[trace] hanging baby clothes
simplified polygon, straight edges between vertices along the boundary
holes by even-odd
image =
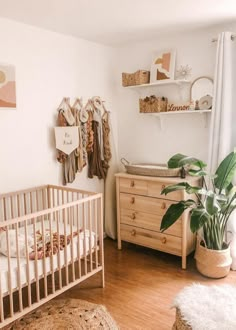
[[[105,179],[109,167],[108,163],[111,157],[111,154],[109,144],[109,132],[110,130],[108,122],[108,117],[104,116],[106,112],[101,99],[98,97],[94,97],[92,100],[92,104],[94,108],[93,112],[93,116],[92,127],[94,133],[93,150],[88,152],[88,166],[89,164],[88,173],[88,177],[92,179],[95,174],[100,179]],[[103,116],[105,117],[103,121]],[[105,125],[103,128],[103,123]],[[103,136],[105,132],[105,137]]]
[[[105,175],[101,158],[101,151],[99,141],[98,131],[99,129],[99,123],[93,119],[92,124],[92,129],[94,133],[93,150],[89,152],[88,153],[88,177],[92,179],[94,175],[99,177],[97,178],[101,179],[105,179]]]
[[[75,151],[68,155],[64,154],[63,152],[59,151],[57,159],[63,164],[63,184],[66,185],[67,183],[71,183],[75,180],[75,176],[77,171],[76,156]],[[75,123],[75,119],[70,108],[69,99],[64,97],[58,109],[58,125],[61,126],[73,126]]]
[[[79,113],[80,119],[81,132],[82,140],[83,160],[83,166],[84,168],[87,164],[87,142],[88,138],[87,127],[87,122],[89,118],[89,115],[87,109],[87,104],[84,108],[82,105],[82,101],[80,99],[81,106],[80,115]]]
[[[93,129],[92,128],[93,114],[91,110],[88,111],[87,129],[87,148],[86,146],[87,154],[88,154],[93,151],[94,135]]]
[[[78,128],[79,141],[79,145],[77,149],[74,151],[76,159],[77,171],[80,172],[82,171],[83,167],[83,152],[82,137],[80,121],[80,113],[82,106],[79,99],[76,99],[76,100],[72,108],[72,112],[75,119],[75,126],[79,127]]]
[[[102,118],[102,122],[103,138],[104,156],[103,165],[105,176],[107,176],[107,172],[109,168],[109,161],[111,160],[112,156],[110,142],[109,137],[110,133],[109,118],[109,113],[106,111],[105,111]]]

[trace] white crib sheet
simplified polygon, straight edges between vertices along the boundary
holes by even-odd
[[[80,258],[84,257],[84,250],[88,254],[90,250],[90,245],[93,249],[95,245],[95,233],[91,231],[91,240],[90,237],[90,231],[86,229],[86,230],[79,233],[80,245]],[[0,253],[0,271],[1,291],[3,295],[9,292],[8,279],[8,258]],[[38,277],[42,276],[44,273],[44,263],[43,259],[37,261],[31,259],[29,262],[29,274],[30,280],[34,281],[36,278],[35,265],[36,261],[38,263]],[[11,286],[14,291],[18,286],[18,273],[17,258],[10,258],[11,268]],[[52,256],[53,262],[53,270],[59,269],[59,264],[58,260],[60,255],[60,266],[62,267],[66,264],[65,259],[65,250],[61,250],[60,252]],[[27,282],[27,262],[25,258],[20,258],[20,264],[21,286],[25,285]],[[75,259],[79,257],[78,248],[78,235],[73,238],[73,258]],[[71,243],[67,245],[67,264],[72,260],[72,252]],[[45,260],[45,264],[46,272],[50,272],[52,270],[51,263],[51,258],[47,257]],[[60,234],[64,234],[64,224],[60,222],[59,226],[59,230]],[[55,232],[57,231],[57,223],[54,221],[52,221],[52,231]],[[33,234],[33,225],[28,225],[28,235]],[[66,227],[66,235],[70,235],[71,231],[70,227],[68,224]],[[49,229],[49,221],[44,221],[45,229]],[[36,231],[37,229],[41,230],[41,223],[36,224]],[[20,228],[18,231],[24,233],[24,228]],[[77,227],[73,227],[72,230],[77,231]],[[84,241],[84,235],[85,237],[85,243]],[[85,245],[85,249],[84,248],[84,243]]]

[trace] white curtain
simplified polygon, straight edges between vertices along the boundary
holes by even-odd
[[[234,41],[233,34],[230,32],[222,32],[218,37],[216,59],[216,64],[214,82],[213,105],[210,132],[208,167],[210,173],[214,173],[221,160],[234,149],[236,133],[233,132],[233,127],[235,116],[234,106],[236,109],[236,104],[233,99],[236,88],[236,64],[233,62],[236,62],[236,40]]]
[[[235,124],[236,116],[236,42],[231,32],[222,32],[218,37],[216,60],[216,65],[214,83],[213,105],[210,132],[209,155],[208,164],[210,173],[214,173],[217,167],[226,155],[232,151],[236,145],[236,126]],[[231,269],[236,270],[236,211],[231,216],[227,225],[227,240],[230,244],[232,261]]]

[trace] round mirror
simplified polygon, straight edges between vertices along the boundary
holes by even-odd
[[[207,110],[212,108],[213,85],[213,79],[209,77],[203,76],[194,80],[191,85],[190,96],[191,103],[193,104],[193,108],[196,110]]]

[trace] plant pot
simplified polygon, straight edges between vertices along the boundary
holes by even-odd
[[[195,255],[194,257],[196,260],[196,266],[198,270],[201,274],[211,278],[221,278],[227,276],[230,270],[231,262],[232,264],[232,259],[230,255],[230,247],[227,248],[223,250],[212,250],[205,247],[200,244],[202,242],[201,241],[198,237],[197,240]]]

